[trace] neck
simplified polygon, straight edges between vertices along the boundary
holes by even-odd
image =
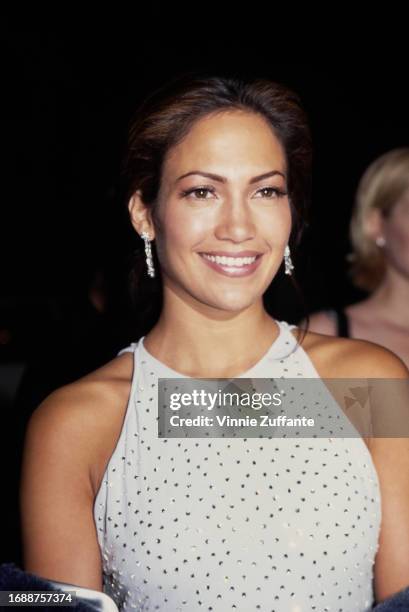
[[[239,312],[224,311],[201,304],[192,305],[173,292],[165,291],[163,309],[158,322],[146,336],[144,342],[146,348],[156,357],[177,371],[193,376],[192,372],[223,372],[227,370],[247,371],[267,351],[279,333],[278,326],[266,311],[261,299],[246,309]]]
[[[367,303],[376,309],[380,316],[385,319],[404,327],[409,327],[409,312],[407,306],[409,302],[409,279],[394,269],[388,267],[384,279],[381,284],[368,299]]]

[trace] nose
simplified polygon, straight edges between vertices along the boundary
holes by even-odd
[[[216,227],[215,232],[216,237],[221,240],[227,240],[238,243],[253,239],[256,234],[256,229],[252,213],[245,201],[238,198],[233,200],[229,199],[224,202],[221,208]]]

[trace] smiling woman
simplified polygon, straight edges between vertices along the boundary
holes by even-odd
[[[154,238],[168,299],[177,294],[183,302],[182,291],[196,300],[198,308],[216,308],[222,311],[242,310],[252,306],[259,311],[260,303],[254,300],[262,297],[280,267],[291,229],[291,206],[286,184],[287,162],[283,146],[264,117],[241,109],[224,110],[197,119],[181,142],[173,147],[164,159],[161,184],[154,210],[156,226],[148,216],[148,209],[139,190],[131,197],[129,206],[134,227],[139,231],[144,230]],[[199,170],[189,171],[193,158]],[[243,266],[242,257],[255,257]],[[209,183],[205,186],[201,181],[204,173]],[[205,197],[197,197],[204,192]]]
[[[234,212],[241,212],[237,205],[237,187],[240,178],[241,198],[245,197],[248,204],[258,205],[266,221],[271,224],[273,208],[281,207],[281,215],[290,213],[288,244],[286,269],[291,267],[290,249],[296,249],[304,226],[311,185],[311,138],[308,124],[297,94],[278,83],[260,80],[238,96],[234,89],[234,79],[197,81],[197,88],[190,87],[187,79],[183,78],[167,85],[167,91],[161,90],[152,93],[137,110],[130,124],[129,145],[123,168],[125,188],[125,201],[137,205],[136,199],[139,195],[155,222],[156,232],[161,231],[160,203],[171,198],[173,204],[178,201],[177,211],[193,218],[198,226],[215,203],[225,212],[229,199],[236,190]],[[156,270],[156,279],[149,283],[144,272],[143,251],[136,254],[131,279],[132,295],[144,330],[149,331],[159,318],[163,304],[162,264],[157,260],[162,242],[159,237],[150,243]],[[261,255],[260,249],[248,249],[248,240],[245,246],[217,245],[217,253],[226,257],[237,256],[239,251],[250,251],[249,256]],[[225,133],[218,132],[218,124],[232,126],[228,142]],[[263,301],[268,312],[270,307],[270,285],[264,293]],[[200,140],[203,136],[209,144],[208,150],[201,149]],[[241,275],[247,271],[232,269],[231,276]],[[289,274],[290,281],[299,292],[295,278]],[[257,126],[257,138],[252,138],[253,125]],[[175,166],[174,154],[179,156],[181,163]],[[229,172],[226,155],[231,159]],[[238,131],[233,128],[239,124],[242,129]],[[281,260],[285,245],[281,245]],[[192,142],[195,150],[189,151]],[[190,132],[194,128],[196,138]],[[153,231],[147,234],[153,238]]]
[[[314,395],[309,401],[293,387],[286,399],[299,410],[321,410],[331,427],[331,436],[288,438],[287,432],[262,440],[243,435],[236,440],[215,435],[201,440],[158,436],[158,421],[165,407],[159,400],[159,378],[249,378],[256,385],[282,378],[306,379],[371,377],[406,378],[409,372],[392,353],[368,342],[322,336],[275,319],[262,301],[282,265],[292,279],[292,253],[302,230],[310,185],[311,142],[308,124],[298,96],[284,86],[265,79],[247,80],[229,77],[191,77],[170,83],[150,96],[140,107],[130,125],[128,151],[124,164],[127,204],[134,229],[144,241],[146,261],[136,262],[137,291],[147,295],[158,316],[146,334],[120,351],[112,363],[53,393],[35,413],[28,430],[22,484],[22,508],[26,569],[57,580],[103,590],[114,599],[120,610],[256,610],[281,612],[311,610],[365,611],[409,583],[409,445],[407,440],[368,440],[342,435],[346,417],[332,396]]]

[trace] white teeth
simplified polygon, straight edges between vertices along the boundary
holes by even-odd
[[[205,258],[220,265],[231,267],[239,267],[253,263],[256,259],[256,256],[250,257],[237,257],[215,256],[206,254],[202,254]]]

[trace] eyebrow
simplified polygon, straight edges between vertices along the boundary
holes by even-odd
[[[204,172],[198,170],[194,170],[189,172],[178,177],[175,182],[177,182],[186,177],[192,175],[198,175],[206,177],[219,182],[226,183],[227,179],[224,177],[212,173]],[[275,175],[281,175],[285,180],[285,174],[277,170],[273,170],[273,171],[262,174],[254,177],[250,179],[249,184],[253,184],[254,183]]]

